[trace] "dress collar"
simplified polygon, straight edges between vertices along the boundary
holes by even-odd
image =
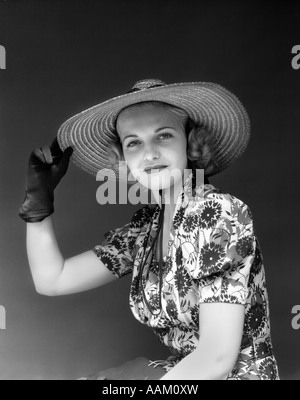
[[[181,189],[177,197],[175,206],[171,222],[171,226],[172,224],[175,216],[178,211],[181,207],[185,208],[188,204],[192,195],[194,186],[193,187],[193,182],[194,172],[192,171],[186,175]],[[159,224],[159,217],[161,213],[162,209],[162,207],[158,204],[155,205],[157,206],[152,207],[152,224],[154,223],[153,229],[157,229]]]
[[[203,170],[187,170],[184,174],[184,179],[182,187],[177,197],[176,202],[174,213],[181,207],[186,207],[191,200],[195,200],[195,198],[199,199],[199,196],[204,194],[204,185],[209,182],[204,176]]]
[[[177,197],[174,211],[172,221],[173,221],[176,214],[181,207],[186,208],[190,202],[198,202],[204,197],[205,189],[205,184],[210,186],[208,179],[204,175],[203,170],[194,170],[188,169],[184,174],[184,178],[182,188],[179,193]],[[161,208],[158,203],[155,207],[153,207],[152,217],[155,221],[157,224]]]

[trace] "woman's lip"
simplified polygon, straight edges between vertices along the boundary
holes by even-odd
[[[167,168],[167,166],[161,166],[163,167],[159,167],[145,170],[145,172],[149,174],[150,173],[152,173],[152,171],[158,171],[153,173],[157,173],[159,172],[163,169]]]

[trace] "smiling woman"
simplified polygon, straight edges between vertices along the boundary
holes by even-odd
[[[125,160],[124,151],[129,150],[141,145],[138,140],[130,141],[127,140],[132,137],[137,138],[140,136],[131,134],[125,135],[122,141],[122,130],[120,130],[120,117],[132,112],[153,109],[164,111],[170,116],[177,126],[177,130],[171,126],[161,126],[153,133],[161,133],[159,136],[161,143],[167,145],[172,138],[184,131],[187,142],[186,148],[187,154],[187,168],[195,169],[205,169],[208,175],[213,170],[215,165],[213,157],[212,147],[210,144],[210,138],[209,133],[202,124],[197,123],[182,109],[176,106],[162,102],[154,101],[147,101],[132,105],[122,110],[118,117],[116,125],[115,139],[110,148],[111,170],[117,170],[120,160]]]
[[[186,136],[184,128],[184,120],[177,117],[177,115],[153,103],[147,103],[142,105],[128,107],[118,115],[116,126],[119,137],[123,147],[122,150],[129,169],[133,175],[144,187],[148,186],[154,193],[162,189],[168,194],[172,191],[176,194],[182,186],[182,171],[188,167],[186,150],[187,144]],[[149,174],[144,170],[156,164],[167,167],[158,172]],[[170,183],[169,174],[170,171],[177,172],[173,174],[173,184]],[[134,141],[130,138],[133,134],[136,139]]]
[[[244,202],[210,184],[207,177],[220,172],[234,162],[246,149],[250,135],[250,124],[247,112],[236,96],[220,85],[200,82],[184,83],[167,85],[160,80],[151,79],[137,82],[127,94],[116,97],[72,117],[60,127],[57,138],[50,147],[37,148],[30,157],[25,201],[20,209],[20,215],[27,223],[27,249],[29,262],[36,287],[40,293],[52,296],[79,292],[103,285],[128,274],[132,275],[129,299],[131,311],[137,320],[151,328],[161,341],[170,351],[170,356],[163,360],[151,361],[144,356],[112,369],[97,372],[89,379],[234,380],[277,380],[279,377],[271,340],[268,297],[261,251],[255,232],[252,213]],[[100,168],[112,166],[111,154],[106,151],[112,147],[117,148],[116,156],[127,162],[128,168],[139,183],[151,191],[156,199],[155,208],[147,205],[136,211],[129,222],[106,233],[102,242],[86,252],[65,260],[58,247],[52,224],[54,189],[65,173],[70,159],[86,171],[95,175]],[[206,180],[199,183],[195,178],[198,168],[203,169]],[[181,180],[187,168],[191,172]],[[146,169],[155,167],[149,174]],[[169,172],[174,174],[171,182]]]

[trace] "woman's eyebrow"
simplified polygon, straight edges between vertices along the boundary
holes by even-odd
[[[167,129],[171,129],[175,131],[176,129],[174,127],[166,126],[164,127],[160,127],[155,130],[154,133],[156,133],[162,130]],[[138,137],[138,135],[132,134],[125,136],[123,140],[124,143],[125,139],[132,137]]]
[[[166,127],[161,127],[156,129],[155,132],[156,133],[162,130],[166,129],[170,129],[177,130],[173,127],[169,126],[164,126]]]

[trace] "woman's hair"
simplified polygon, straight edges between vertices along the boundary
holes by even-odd
[[[170,112],[179,120],[187,136],[187,148],[188,168],[193,170],[200,169],[204,169],[205,176],[209,174],[215,165],[213,159],[213,155],[210,136],[208,131],[202,126],[193,121],[183,109],[166,103],[155,101],[146,101],[129,106],[121,110],[121,112],[128,109],[139,108],[150,106],[155,106]],[[109,150],[110,151],[111,167],[114,171],[117,171],[119,167],[119,161],[125,161],[121,141],[117,131],[118,121],[118,117],[115,126],[116,133],[114,142]]]

